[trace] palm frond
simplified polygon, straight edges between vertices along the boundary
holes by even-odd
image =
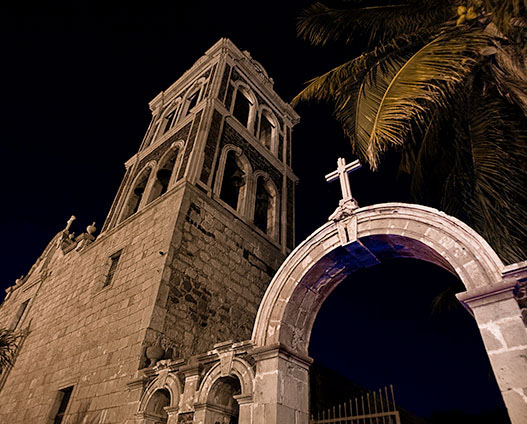
[[[488,43],[488,39],[481,31],[473,30],[454,36],[450,33],[437,37],[410,56],[402,57],[398,67],[393,67],[386,72],[380,73],[373,83],[367,83],[364,88],[365,94],[355,114],[357,119],[354,142],[367,147],[369,164],[374,170],[378,166],[380,154],[391,146],[403,144],[411,128],[412,121],[424,122],[428,114],[429,106],[445,107],[449,103],[445,101],[459,85],[477,62],[479,50]]]
[[[443,203],[445,211],[461,218],[482,235],[498,253],[504,262],[511,263],[524,260],[527,255],[526,239],[527,229],[527,192],[524,185],[527,180],[527,129],[519,112],[498,96],[485,95],[471,102],[471,108],[467,116],[469,124],[465,132],[459,131],[457,145],[452,151],[456,157],[445,188]]]
[[[497,88],[502,97],[519,106],[523,112],[527,117],[527,71],[525,67],[525,57],[519,52],[509,48],[496,45],[497,49],[495,63],[489,66],[490,73],[493,77]]]
[[[443,1],[434,3],[433,7],[426,1],[417,2],[400,0],[397,4],[372,6],[359,8],[335,9],[318,2],[302,11],[297,24],[297,32],[300,37],[314,45],[324,45],[331,41],[340,40],[350,45],[356,35],[365,33],[370,35],[370,39],[381,43],[398,36],[424,30],[428,31],[439,26],[447,19],[453,15],[452,1]]]
[[[424,128],[411,138],[419,138],[410,148],[415,152],[412,158],[403,150],[403,159],[406,155],[406,161],[401,163],[400,171],[411,175],[410,186],[410,193],[415,200],[424,203],[430,204],[435,197],[437,175],[433,172],[436,168],[438,157],[442,149],[441,146],[442,138],[440,137],[441,127],[444,122],[443,115],[444,111],[437,108],[435,108]]]
[[[381,45],[370,51],[364,53],[357,57],[338,66],[322,75],[315,78],[307,82],[307,87],[298,94],[291,102],[294,107],[301,101],[316,100],[321,101],[339,101],[337,94],[339,91],[345,89],[346,84],[359,84],[368,71],[373,71],[369,76],[370,80],[374,80],[377,71],[386,72],[391,67],[390,62],[390,54],[396,53],[397,54],[411,46],[422,45],[424,35],[413,33],[395,38],[389,42]]]
[[[527,16],[527,0],[483,0],[483,6],[486,12],[489,13],[491,19],[498,29],[504,36],[514,38],[519,42],[527,28],[525,20]]]
[[[5,369],[13,363],[14,356],[16,352],[20,339],[23,337],[23,333],[15,332],[11,330],[5,329],[0,329],[0,372]]]

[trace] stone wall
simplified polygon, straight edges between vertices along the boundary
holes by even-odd
[[[231,340],[238,341],[249,339],[259,304],[270,280],[284,258],[278,247],[263,237],[255,234],[250,226],[193,187],[188,186],[183,200],[176,230],[172,240],[170,256],[162,289],[163,297],[159,304],[166,310],[165,322],[154,328],[173,340],[177,340],[177,357],[186,358],[206,351],[219,341]]]
[[[141,365],[145,340],[151,339],[149,327],[166,257],[159,253],[167,250],[181,197],[181,191],[175,191],[157,200],[79,252],[74,248],[65,254],[60,245],[62,232],[54,239],[33,271],[0,307],[0,327],[8,327],[19,305],[28,298],[32,298],[20,326],[29,328],[29,333],[21,348],[14,367],[10,372],[0,393],[0,422],[11,423],[44,422],[52,412],[59,390],[65,387],[74,386],[69,413],[80,422],[85,414],[91,419],[105,418],[105,423],[122,423],[122,417],[132,415],[138,399],[128,398],[127,383]],[[103,287],[111,255],[122,248],[122,253],[114,279],[108,287]]]

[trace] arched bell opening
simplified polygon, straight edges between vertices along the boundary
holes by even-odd
[[[141,206],[148,182],[153,168],[149,166],[142,171],[136,179],[129,194],[122,216],[121,221],[124,220],[137,212]]]
[[[168,415],[165,408],[170,406],[171,402],[171,398],[170,393],[167,389],[159,389],[154,392],[148,401],[144,413],[145,418],[152,420],[148,422],[154,422],[157,424],[163,424],[167,423],[168,419]]]
[[[241,199],[244,188],[247,182],[247,173],[243,164],[236,151],[232,150],[228,152],[225,164],[223,179],[221,187],[220,198],[222,200],[235,210],[239,210],[241,206]]]
[[[276,188],[268,176],[264,175],[259,175],[256,179],[254,211],[254,217],[253,221],[254,225],[271,238],[275,240],[278,240],[279,218],[279,208],[277,190]]]
[[[148,203],[163,195],[170,189],[177,165],[179,152],[180,151],[179,147],[172,147],[165,155],[160,162],[154,176],[154,181],[150,193]]]

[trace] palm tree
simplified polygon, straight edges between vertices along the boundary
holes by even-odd
[[[303,11],[298,23],[298,35],[314,45],[324,45],[336,39],[350,45],[361,33],[369,36],[366,52],[309,81],[307,87],[292,101],[319,100],[333,102],[335,114],[352,144],[355,154],[376,171],[385,151],[396,151],[400,156],[399,173],[409,175],[411,193],[416,201],[442,209],[468,223],[488,241],[507,264],[527,259],[527,50],[525,42],[527,38],[526,0],[377,0],[365,5],[363,0],[359,8],[349,2],[340,10],[317,3]]]
[[[22,333],[15,332],[11,330],[5,329],[0,329],[0,374],[6,369],[13,364],[14,356],[16,352],[19,342],[23,335]]]

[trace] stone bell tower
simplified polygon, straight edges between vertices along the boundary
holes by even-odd
[[[156,364],[159,360],[186,361],[213,348],[219,342],[249,340],[258,306],[272,276],[294,245],[294,186],[297,179],[291,168],[291,130],[300,118],[273,90],[273,82],[261,65],[227,39],[221,39],[170,87],[150,101],[152,120],[138,152],[126,162],[126,172],[100,234],[94,238],[94,227],[76,238],[69,232],[71,223],[54,237],[26,276],[9,289],[9,295],[0,308],[0,326],[28,329],[13,366],[0,376],[0,422],[88,422],[121,423],[135,416],[143,388],[136,372]],[[149,422],[146,411],[142,417],[128,422]]]

